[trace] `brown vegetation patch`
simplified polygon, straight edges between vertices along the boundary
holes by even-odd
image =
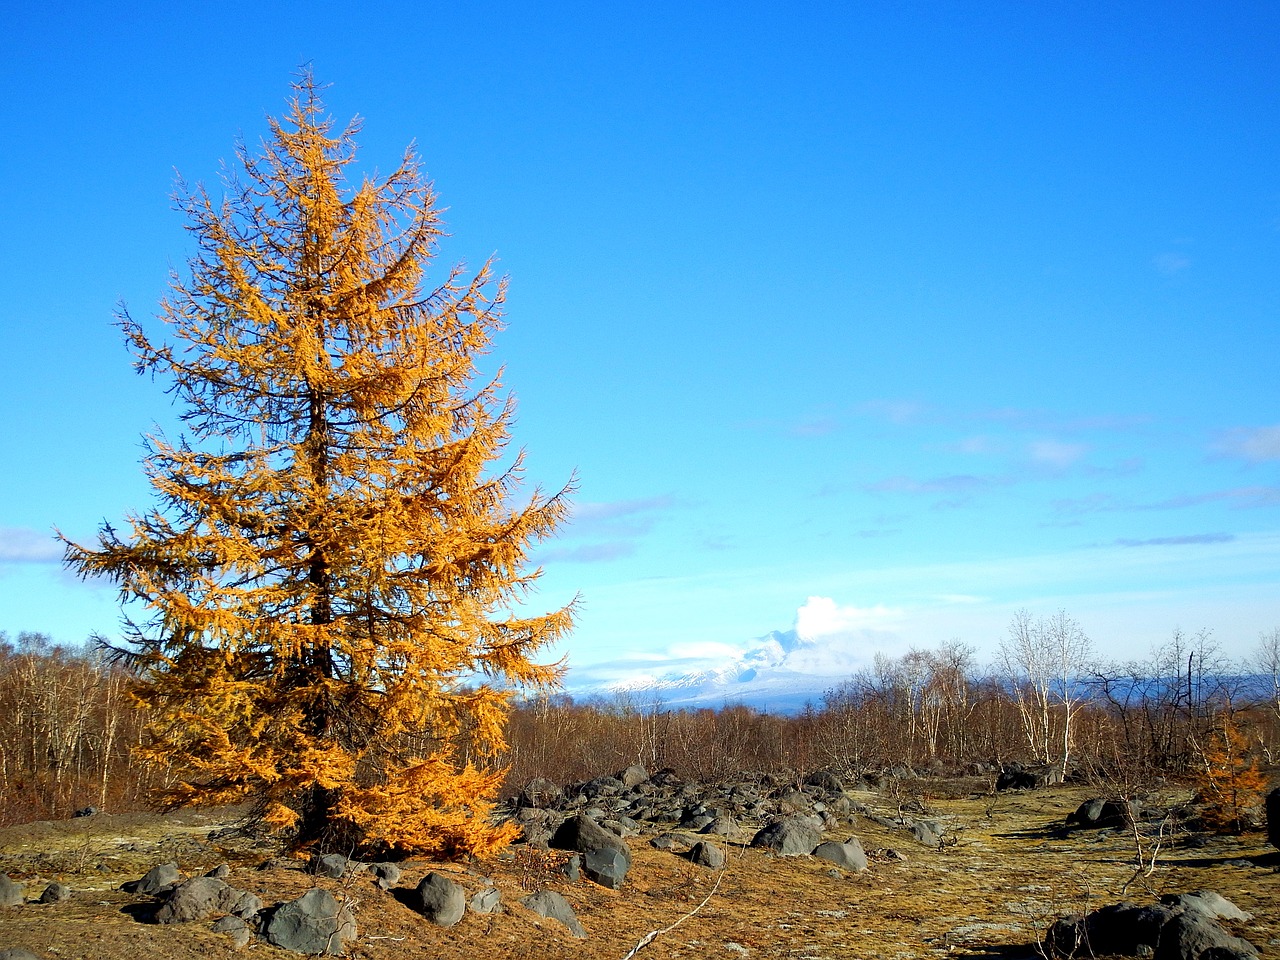
[[[638,955],[644,958],[743,957],[811,958],[968,956],[1013,958],[1035,956],[1035,942],[1055,917],[1126,899],[1148,902],[1160,894],[1213,888],[1256,917],[1235,929],[1269,955],[1280,945],[1280,856],[1258,835],[1210,838],[1204,846],[1177,844],[1164,850],[1151,877],[1134,880],[1133,843],[1123,830],[1064,830],[1064,819],[1090,792],[1074,787],[991,796],[929,797],[921,801],[929,817],[944,822],[950,841],[935,851],[916,844],[904,830],[857,816],[853,830],[870,854],[870,870],[851,875],[811,857],[777,857],[745,846],[749,831],[735,836],[724,877],[632,837],[634,865],[621,892],[549,874],[520,852],[466,865],[407,864],[399,887],[413,887],[431,869],[446,872],[472,894],[491,882],[503,892],[504,912],[494,915],[469,914],[453,929],[435,928],[364,874],[346,882],[313,878],[298,860],[267,860],[265,850],[242,838],[209,840],[210,830],[229,819],[226,810],[159,816],[98,817],[0,830],[0,867],[25,884],[29,901],[52,879],[76,891],[68,902],[7,909],[0,916],[0,947],[27,945],[41,956],[113,960],[231,955],[230,940],[209,931],[207,922],[162,927],[142,921],[145,910],[118,886],[163,859],[177,859],[189,875],[227,861],[234,867],[229,882],[272,903],[297,896],[313,885],[325,886],[354,906],[361,933],[349,956],[377,960],[423,955],[454,960],[485,958],[621,958],[649,932],[668,927],[707,902],[676,929],[656,939]],[[569,901],[590,936],[578,941],[556,922],[539,918],[517,904],[520,898],[547,881]],[[897,815],[902,799],[862,790],[853,798],[886,817]],[[254,957],[297,956],[255,942]]]

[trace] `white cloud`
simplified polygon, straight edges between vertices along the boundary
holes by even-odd
[[[28,528],[0,527],[0,563],[53,563],[60,562],[63,556],[63,547],[51,534],[39,532]]]
[[[861,630],[880,626],[897,613],[881,605],[868,608],[838,605],[832,598],[811,595],[804,605],[798,609],[795,622],[795,631],[798,637],[808,643]]]
[[[1216,445],[1218,450],[1228,456],[1240,458],[1252,463],[1280,460],[1280,425],[1251,428],[1235,428],[1222,435]]]
[[[730,644],[714,641],[691,641],[673,644],[668,651],[670,658],[681,660],[711,660],[725,658],[736,658],[743,654],[743,649]]]

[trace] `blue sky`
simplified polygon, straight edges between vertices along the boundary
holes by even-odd
[[[494,353],[521,405],[516,439],[527,448],[530,480],[552,487],[579,473],[577,521],[541,551],[544,605],[583,596],[579,629],[559,653],[600,676],[744,648],[762,634],[806,621],[860,658],[958,639],[990,652],[1016,609],[1071,612],[1107,655],[1140,655],[1175,630],[1209,629],[1228,652],[1240,654],[1280,621],[1280,393],[1276,386],[1280,339],[1280,5],[1236,3],[643,4],[229,3],[70,4],[12,9],[0,47],[0,83],[9,131],[0,159],[0,403],[0,630],[42,630],[70,643],[117,624],[112,591],[70,579],[49,534],[54,524],[76,539],[150,501],[138,464],[140,434],[172,415],[161,386],[135,376],[110,316],[119,299],[145,318],[191,250],[169,198],[176,175],[213,182],[238,137],[258,141],[301,63],[311,62],[337,119],[363,115],[362,160],[386,172],[414,140],[449,212],[443,260],[477,264],[495,251],[510,278],[509,325]]]

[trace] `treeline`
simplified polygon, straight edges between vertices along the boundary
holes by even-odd
[[[848,776],[906,770],[954,773],[1020,763],[1129,783],[1158,776],[1196,778],[1228,748],[1240,755],[1235,762],[1280,764],[1280,629],[1264,636],[1246,660],[1234,662],[1222,654],[1209,634],[1178,634],[1143,658],[1119,661],[1094,658],[1073,621],[1063,615],[1038,620],[1019,614],[993,666],[980,666],[972,648],[957,642],[896,657],[881,656],[793,716],[770,713],[738,704],[711,709],[673,709],[659,701],[624,697],[580,701],[558,694],[519,702],[511,712],[504,761],[510,791],[536,776],[572,783],[636,763],[705,782],[721,781],[745,771],[783,773],[828,767]],[[146,738],[146,714],[129,694],[130,675],[93,652],[59,647],[42,634],[23,633],[13,642],[0,635],[0,824],[66,816],[89,805],[115,811],[142,808],[150,791],[165,782],[166,771],[137,765],[132,753]]]
[[[94,653],[57,646],[44,634],[24,632],[13,642],[0,631],[0,824],[67,816],[90,805],[106,809],[134,809],[142,804],[157,774],[137,768],[131,761],[132,751],[142,742],[146,718],[128,698],[129,676]]]
[[[1083,633],[1065,613],[1038,620],[1018,613],[993,666],[979,665],[973,648],[958,642],[894,657],[883,655],[793,716],[770,714],[736,704],[717,709],[672,709],[658,700],[645,702],[632,696],[576,702],[562,695],[523,702],[513,713],[509,733],[509,784],[518,785],[537,775],[568,783],[638,762],[652,769],[670,767],[681,775],[710,782],[744,770],[778,773],[826,767],[850,776],[896,770],[962,772],[979,762],[985,770],[1010,764],[1041,765],[1060,776],[1070,773],[1118,782],[1201,776],[1208,760],[1220,764],[1224,743],[1242,744],[1240,762],[1280,765],[1280,629],[1265,635],[1246,659],[1236,662],[1225,656],[1207,631],[1191,636],[1179,632],[1143,658],[1115,660],[1094,657]]]

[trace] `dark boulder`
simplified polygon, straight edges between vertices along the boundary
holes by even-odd
[[[1215,917],[1244,918],[1245,914],[1228,901],[1209,890],[1195,894],[1168,896],[1165,903],[1143,906],[1125,902],[1106,906],[1087,915],[1062,918],[1053,924],[1045,938],[1044,952],[1047,957],[1112,956],[1149,956],[1159,960],[1251,960],[1258,955],[1251,944],[1230,934],[1219,925]]]
[[[331,853],[320,855],[313,855],[308,864],[308,871],[318,876],[334,879],[341,879],[355,873],[361,865],[341,854]]]
[[[1045,951],[1048,956],[1061,957],[1116,955],[1135,956],[1153,951],[1159,942],[1161,929],[1178,911],[1163,905],[1140,906],[1132,903],[1123,902],[1103,907],[1085,916],[1074,916],[1060,919],[1051,926],[1045,938]]]
[[[1072,813],[1065,818],[1067,826],[1076,825],[1081,827],[1116,828],[1127,826],[1129,820],[1129,805],[1122,799],[1091,798],[1085,801]]]
[[[516,799],[517,806],[523,808],[547,809],[556,807],[563,798],[563,792],[559,786],[550,780],[539,777],[531,780],[523,787]]]
[[[563,822],[552,838],[551,846],[557,849],[580,853],[582,857],[582,870],[590,880],[611,889],[620,889],[631,864],[631,854],[625,842],[618,836],[584,815],[577,815]]]
[[[1017,764],[1011,764],[1000,771],[995,787],[997,791],[1001,791],[1017,789],[1037,789],[1044,786],[1046,781],[1042,773],[1026,769]]]
[[[844,789],[844,785],[838,776],[829,770],[818,770],[809,775],[805,781],[805,785],[816,787],[828,794],[841,794]]]
[[[1264,801],[1268,839],[1272,846],[1280,848],[1280,786],[1268,792]]]

